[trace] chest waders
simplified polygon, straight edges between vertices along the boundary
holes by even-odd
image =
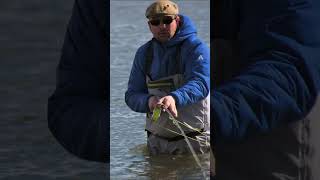
[[[155,154],[160,153],[182,153],[188,151],[188,146],[184,141],[184,137],[180,135],[180,131],[178,128],[169,117],[168,113],[162,113],[158,120],[156,122],[151,119],[152,115],[151,113],[147,113],[146,124],[146,130],[148,133],[148,146],[151,152]],[[146,82],[148,89],[148,93],[160,97],[166,96],[171,92],[181,87],[184,83],[181,58],[181,45],[178,44],[175,58],[176,62],[176,72],[173,74],[153,81],[150,76],[151,68],[153,57],[153,46],[151,40],[147,49],[145,70],[146,74]],[[209,133],[210,126],[209,121],[209,96],[206,98],[196,103],[181,107],[177,107],[178,116],[177,120],[187,124],[201,132],[207,132],[208,134],[204,137],[204,133],[200,133],[188,127],[182,126],[183,130],[187,136],[196,139],[201,136],[202,139],[209,139],[210,134]],[[204,151],[204,146],[193,140],[191,140],[195,151]]]

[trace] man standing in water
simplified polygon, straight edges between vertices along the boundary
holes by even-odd
[[[166,109],[179,121],[192,127],[193,128],[183,128],[187,136],[195,140],[189,140],[196,152],[203,152],[204,148],[207,150],[206,141],[209,136],[204,134],[209,133],[210,126],[209,119],[209,106],[208,97],[210,86],[210,56],[209,49],[205,43],[198,39],[195,27],[189,17],[179,14],[178,6],[173,2],[166,0],[161,0],[155,2],[148,7],[145,14],[148,21],[148,25],[150,30],[154,37],[138,49],[133,63],[128,84],[128,88],[125,94],[125,100],[128,106],[133,110],[137,112],[147,113],[146,124],[146,130],[148,134],[148,147],[151,154],[178,154],[185,153],[189,151],[187,144],[178,128],[173,123],[167,113],[162,113],[160,117],[156,122],[152,120],[152,113],[155,108],[160,107]]]

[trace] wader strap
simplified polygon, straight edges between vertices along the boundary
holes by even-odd
[[[181,53],[181,49],[182,43],[181,43],[177,46],[176,57],[176,68],[177,72],[175,73],[180,74],[182,74],[182,66],[181,62],[182,64]]]
[[[145,71],[147,76],[148,75],[150,78],[151,67],[153,59],[153,40],[150,40],[148,43],[147,47],[146,56]],[[181,43],[177,45],[176,58],[176,68],[174,68],[178,71],[174,73],[178,74],[182,74],[182,66],[181,51],[181,47],[183,42],[181,42]]]
[[[152,43],[153,45],[152,41],[153,42],[151,39],[148,43],[147,47],[146,56],[145,71],[147,76],[148,75],[150,78],[151,66],[153,58],[153,47]]]

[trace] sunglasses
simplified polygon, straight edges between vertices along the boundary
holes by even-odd
[[[164,16],[163,18],[153,19],[149,21],[150,24],[154,26],[159,26],[161,22],[162,19],[162,23],[168,25],[172,23],[172,21],[176,18],[174,18],[170,16]]]

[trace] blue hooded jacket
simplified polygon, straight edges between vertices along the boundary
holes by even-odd
[[[240,180],[257,179],[261,180],[308,179],[320,177],[314,172],[319,172],[318,159],[320,152],[319,142],[317,133],[320,129],[319,118],[310,118],[310,111],[316,112],[315,105],[320,89],[320,25],[319,20],[320,16],[320,3],[316,0],[247,0],[243,1],[233,0],[217,0],[213,5],[213,39],[212,43],[214,64],[212,70],[211,117],[211,124],[213,137],[211,143],[214,147],[217,179],[235,179]]]
[[[174,74],[176,68],[175,64],[176,52],[177,48],[181,45],[181,55],[184,78],[186,82],[182,87],[170,93],[175,98],[177,106],[183,106],[200,101],[208,96],[210,85],[210,56],[209,49],[206,44],[197,38],[196,28],[188,16],[180,15],[182,21],[179,28],[173,38],[167,42],[162,44],[155,40],[152,41],[153,45],[153,61],[150,74],[152,80],[156,80],[160,78],[169,76]],[[128,106],[133,110],[137,112],[142,112],[144,113],[149,111],[148,103],[148,99],[151,95],[148,92],[146,84],[146,74],[145,70],[146,54],[149,43],[147,43],[139,48],[135,56],[128,84],[128,89],[125,95],[125,100]]]
[[[218,68],[212,77],[214,82],[216,78],[224,78],[213,87],[215,92],[211,94],[211,109],[216,126],[216,140],[222,139],[227,140],[240,140],[251,134],[271,131],[275,127],[285,123],[303,118],[311,109],[320,90],[319,66],[320,52],[320,26],[318,22],[319,14],[319,4],[292,0],[260,2],[251,0],[243,3],[228,0],[221,4],[220,13],[213,17],[217,24],[213,35],[214,39],[233,39],[238,41],[239,51],[237,59],[232,59],[225,71],[221,70],[220,61],[214,64],[213,69]]]

